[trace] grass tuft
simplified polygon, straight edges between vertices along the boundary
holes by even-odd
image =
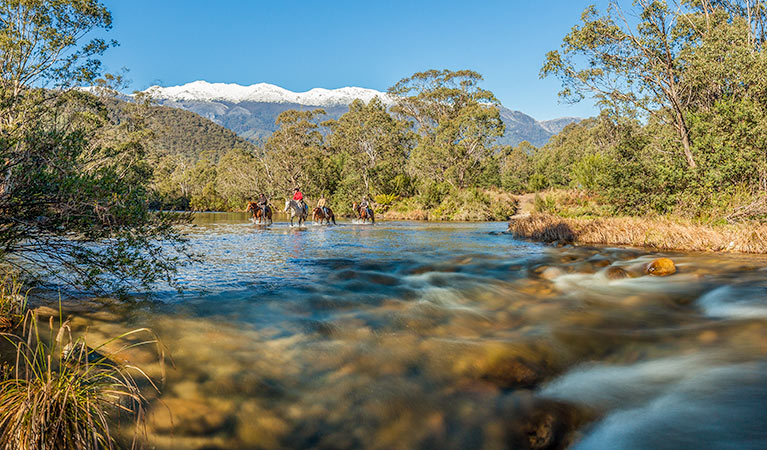
[[[0,281],[0,332],[6,332],[11,330],[20,324],[24,316],[24,312],[26,308],[26,295],[22,295],[22,284],[17,278],[7,275]]]
[[[139,368],[117,362],[118,353],[139,345],[159,345],[156,336],[147,329],[138,329],[125,333],[94,348],[89,347],[84,336],[73,338],[68,320],[55,326],[53,316],[49,322],[49,336],[41,336],[36,313],[30,312],[24,317],[22,335],[2,334],[15,348],[15,367],[0,384],[0,448],[7,450],[24,448],[35,449],[113,449],[116,443],[111,425],[124,415],[130,416],[136,423],[136,431],[144,429],[144,406],[146,402],[132,374],[141,374],[157,389],[150,379]],[[125,345],[114,352],[107,352],[104,347],[127,338],[134,339],[142,335],[149,335],[149,339]],[[137,443],[138,435],[134,435],[133,446]]]

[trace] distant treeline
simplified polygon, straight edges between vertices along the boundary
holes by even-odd
[[[424,210],[438,209],[444,200],[464,190],[498,189],[515,193],[533,192],[552,187],[583,188],[599,195],[613,214],[672,213],[707,219],[762,217],[767,181],[767,64],[765,53],[765,10],[763,4],[743,1],[688,1],[681,10],[662,1],[641,0],[637,3],[639,23],[628,28],[618,5],[613,3],[604,15],[589,7],[559,49],[548,54],[541,76],[556,75],[563,81],[562,98],[576,101],[588,95],[595,97],[602,110],[600,116],[569,126],[540,150],[525,142],[516,147],[496,145],[505,130],[494,94],[480,87],[481,75],[471,71],[429,70],[404,79],[388,90],[397,102],[389,109],[377,98],[367,104],[356,100],[339,120],[323,121],[323,111],[285,111],[277,118],[278,130],[260,146],[243,145],[223,153],[212,151],[192,158],[171,152],[154,154],[153,206],[160,208],[207,210],[237,210],[262,191],[272,198],[286,198],[294,186],[300,186],[311,200],[325,194],[334,205],[346,205],[368,193],[381,204]]]

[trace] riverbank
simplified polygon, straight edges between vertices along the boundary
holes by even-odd
[[[717,226],[697,224],[668,218],[636,218],[632,217],[566,218],[544,213],[524,213],[511,218],[507,232],[516,237],[549,243],[556,242],[565,243],[615,245],[650,248],[660,250],[734,252],[760,254],[767,254],[767,223],[749,223]]]
[[[488,221],[504,221],[517,213],[517,200],[515,195],[495,189],[465,189],[452,191],[442,196],[438,195],[429,196],[423,195],[402,199],[390,205],[379,205],[387,209],[379,215],[385,220],[409,220],[481,222]]]

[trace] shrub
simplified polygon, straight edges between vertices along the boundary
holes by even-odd
[[[528,191],[533,192],[541,191],[549,186],[548,180],[546,178],[543,174],[537,172],[529,177],[527,189]]]
[[[604,177],[607,169],[607,158],[600,154],[596,153],[586,155],[582,157],[573,165],[572,172],[573,179],[577,187],[590,190],[596,189],[603,184],[602,178]]]
[[[419,198],[425,208],[432,208],[436,207],[451,193],[452,189],[451,185],[447,183],[428,182],[422,189]]]
[[[397,199],[397,195],[393,194],[379,194],[374,197],[375,207],[375,213],[380,214],[386,212]]]
[[[549,213],[556,214],[557,210],[556,202],[553,197],[547,195],[535,194],[534,201],[534,211],[540,213]]]

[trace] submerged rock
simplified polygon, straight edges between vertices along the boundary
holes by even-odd
[[[231,418],[230,407],[221,407],[205,400],[199,400],[179,398],[169,398],[157,402],[151,407],[147,422],[154,433],[167,434],[172,433],[178,435],[204,435],[217,432],[226,427]]]
[[[561,276],[565,274],[565,272],[563,269],[556,267],[546,267],[540,274],[541,278],[548,280],[552,280]]]
[[[609,266],[605,271],[605,275],[608,279],[613,280],[622,279],[630,277],[629,273],[624,269],[620,267],[616,266]]]
[[[644,269],[644,273],[648,275],[661,276],[667,276],[676,273],[676,267],[673,261],[669,258],[659,258],[652,261],[646,265]]]
[[[534,387],[550,377],[557,372],[554,367],[553,356],[545,345],[528,344],[530,345],[516,344],[518,345],[505,345],[489,346],[477,352],[468,353],[462,358],[458,358],[455,369],[469,379],[487,382],[501,389],[514,389]]]
[[[558,401],[538,398],[530,392],[524,391],[519,391],[504,401],[502,414],[508,417],[506,425],[506,438],[509,448],[524,449],[566,449],[576,440],[577,430],[592,419],[590,412],[580,409],[574,405]]]

